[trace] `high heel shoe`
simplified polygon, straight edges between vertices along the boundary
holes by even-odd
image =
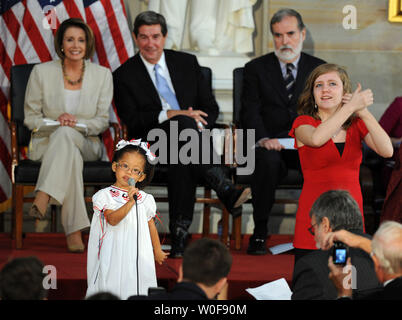
[[[41,213],[36,204],[32,204],[32,205],[28,213],[28,215],[37,219],[42,220],[45,218],[46,211],[45,213]]]
[[[83,253],[85,250],[85,245],[68,245],[67,248],[70,253]]]
[[[85,246],[82,240],[81,232],[79,231],[77,231],[66,236],[67,246],[68,251],[72,253],[83,253],[85,250]]]

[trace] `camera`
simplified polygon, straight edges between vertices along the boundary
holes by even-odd
[[[348,246],[341,242],[334,242],[333,250],[332,253],[333,263],[339,265],[346,265],[347,257],[348,259],[349,253]]]
[[[166,293],[166,289],[162,287],[149,287],[148,290],[148,296],[154,296],[162,293]]]

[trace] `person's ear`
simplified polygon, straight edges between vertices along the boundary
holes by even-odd
[[[218,280],[218,281],[215,285],[215,290],[217,294],[220,294],[223,289],[227,283],[227,278],[225,277]]]
[[[301,30],[302,37],[302,41],[304,41],[306,37],[306,28],[303,28],[302,32]]]
[[[112,165],[112,171],[115,172],[116,172],[117,168],[117,162],[113,162]]]
[[[134,32],[132,32],[132,36],[134,40],[136,47],[138,47],[137,41],[137,37],[135,36]]]
[[[322,227],[324,232],[327,233],[332,231],[332,228],[331,228],[329,219],[327,217],[323,217],[321,223]]]
[[[372,254],[371,255],[374,265],[374,269],[378,279],[381,283],[383,283],[384,273],[382,268],[380,264],[380,262],[376,255]]]

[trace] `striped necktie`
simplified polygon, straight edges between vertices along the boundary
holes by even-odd
[[[289,100],[291,99],[293,94],[294,88],[295,79],[293,75],[292,71],[295,67],[292,63],[288,63],[287,65],[286,63],[286,74],[284,79],[287,92]]]
[[[170,88],[166,80],[159,72],[160,67],[157,63],[154,68],[155,73],[156,85],[157,89],[159,93],[162,97],[169,105],[173,110],[180,110],[180,106],[179,105],[176,97],[172,90]]]

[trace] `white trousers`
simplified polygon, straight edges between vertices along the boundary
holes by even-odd
[[[94,161],[101,158],[102,150],[100,140],[96,137],[86,137],[73,128],[64,126],[54,131],[48,138],[40,138],[40,144],[36,144],[36,149],[29,153],[30,160],[39,160],[42,162],[35,191],[43,191],[51,197],[51,203],[62,205],[61,216],[61,221],[66,234],[67,235],[90,226],[84,198],[83,171],[83,161]]]

